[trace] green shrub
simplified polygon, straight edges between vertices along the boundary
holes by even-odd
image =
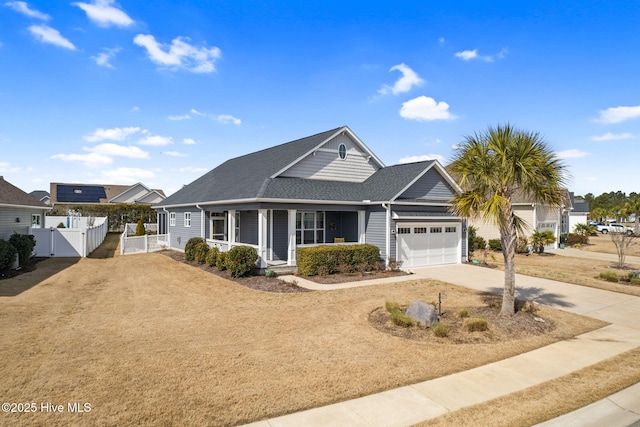
[[[484,331],[488,330],[488,323],[486,318],[480,317],[470,317],[464,319],[463,324],[464,329],[470,332],[475,332]]]
[[[211,247],[207,253],[205,261],[208,266],[212,267],[216,266],[217,258],[218,252],[219,254],[219,249],[216,247]]]
[[[140,217],[137,223],[136,227],[135,236],[144,236],[146,233],[144,225],[144,222],[142,217]]]
[[[502,249],[502,247],[500,239],[491,239],[488,241],[488,245],[491,250],[496,251],[501,251]]]
[[[268,269],[266,270],[265,271],[265,277],[270,278],[276,277],[277,275],[277,274],[274,270]]]
[[[392,311],[400,310],[400,307],[398,303],[394,301],[386,301],[385,304],[385,309],[390,313],[394,312]]]
[[[258,258],[258,254],[255,248],[247,246],[236,246],[227,252],[225,263],[228,271],[230,272],[231,277],[235,278],[242,277],[251,273]]]
[[[61,222],[57,225],[56,229],[57,228],[61,229],[66,228],[63,222]]]
[[[412,319],[403,312],[402,311],[398,309],[391,312],[391,320],[395,325],[403,327],[409,327],[413,326],[414,323]]]
[[[439,337],[444,338],[448,336],[448,326],[445,324],[440,322],[436,322],[431,328],[433,333],[436,337]]]
[[[9,237],[9,242],[17,251],[20,266],[23,267],[29,264],[33,250],[36,244],[35,237],[32,235],[20,235],[15,233]]]
[[[207,256],[210,248],[208,244],[207,243],[203,241],[203,242],[197,244],[194,249],[193,252],[193,256],[195,261],[200,264],[204,264],[206,261]]]
[[[12,266],[17,254],[17,249],[12,245],[8,242],[0,238],[0,271],[11,267]]]
[[[226,252],[219,251],[216,258],[216,268],[221,271],[223,271],[227,269],[226,264]]]
[[[206,241],[202,238],[198,237],[193,237],[188,240],[185,246],[184,252],[185,254],[185,259],[188,261],[193,261],[195,258],[195,249],[198,244],[205,242]]]
[[[588,235],[583,235],[570,233],[567,237],[566,241],[566,245],[568,246],[581,245],[588,244]]]
[[[599,278],[600,278],[609,282],[618,282],[619,280],[618,274],[612,271],[604,271],[599,274]]]
[[[467,318],[469,314],[468,315],[468,311],[466,308],[462,308],[457,311],[457,316],[460,318]]]
[[[640,277],[633,277],[628,281],[633,285],[640,286]]]
[[[313,276],[319,274],[318,269],[322,265],[321,271],[327,274],[331,274],[343,270],[355,271],[357,265],[361,268],[373,270],[375,268],[380,259],[379,248],[374,245],[368,244],[355,244],[351,245],[340,245],[336,246],[328,245],[322,245],[314,247],[299,248],[297,252],[297,259],[298,273],[304,276]]]

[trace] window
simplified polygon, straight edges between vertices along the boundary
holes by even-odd
[[[455,233],[457,229],[457,227],[453,226],[455,227],[445,227],[445,233]]]
[[[398,227],[396,233],[399,234],[410,234],[411,230],[409,227]]]
[[[339,158],[343,160],[345,160],[347,156],[347,149],[345,144],[341,143],[338,148]]]
[[[430,227],[430,233],[442,233],[442,227]]]
[[[191,212],[185,212],[184,215],[184,226],[187,227],[191,227]]]
[[[41,224],[41,218],[40,214],[32,214],[32,222],[31,220],[32,225],[30,226],[37,228],[39,228]]]
[[[227,220],[227,212],[211,212],[211,238],[215,240],[226,240]]]
[[[427,227],[415,227],[414,229],[414,233],[417,234],[426,234],[427,232]]]
[[[176,214],[175,212],[171,212],[169,215],[170,221],[170,226],[175,226],[176,224]]]
[[[324,212],[296,212],[296,240],[297,244],[305,244],[324,243]]]

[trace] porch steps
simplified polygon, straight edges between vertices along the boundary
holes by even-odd
[[[296,266],[290,266],[286,264],[283,264],[279,265],[269,265],[266,269],[274,271],[278,276],[294,274],[298,271]]]

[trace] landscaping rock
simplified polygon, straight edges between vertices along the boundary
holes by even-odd
[[[410,302],[406,314],[415,321],[421,324],[426,327],[429,327],[438,322],[438,317],[434,306],[418,300]]]

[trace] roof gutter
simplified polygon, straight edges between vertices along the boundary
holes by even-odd
[[[1,208],[2,207],[17,208],[26,208],[44,210],[50,210],[54,207],[50,206],[36,206],[28,205],[8,204],[0,203]]]

